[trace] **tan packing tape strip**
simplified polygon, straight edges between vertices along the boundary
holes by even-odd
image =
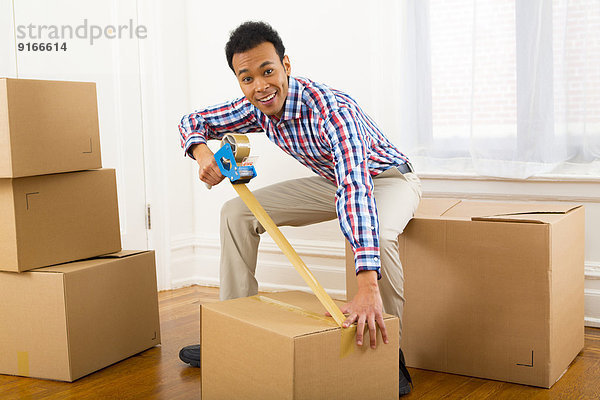
[[[23,376],[29,376],[29,354],[30,353],[26,352],[17,351],[17,367],[18,375]]]
[[[307,317],[323,321],[334,326],[339,326],[328,317],[302,308],[297,306],[264,296],[257,295],[250,298],[263,302],[275,305],[289,311],[295,312]],[[340,328],[341,335],[340,356],[342,358],[352,353],[354,349],[354,338],[356,330],[356,325],[353,325],[348,328]]]
[[[312,273],[308,268],[276,225],[252,193],[245,184],[232,184],[236,191],[250,210],[294,266],[319,300],[334,319],[338,326],[342,327],[343,322],[346,318],[337,305],[333,302],[332,298],[328,295]]]

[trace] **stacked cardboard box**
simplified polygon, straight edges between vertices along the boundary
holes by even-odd
[[[405,309],[403,319],[402,345],[408,366],[549,388],[559,379],[584,345],[584,209],[580,205],[517,202],[470,201],[451,199],[423,199],[413,219],[399,238],[400,255],[405,275]],[[353,262],[347,262],[347,289],[349,298],[356,292]]]
[[[95,83],[9,79],[0,79],[0,272],[0,297],[0,373],[71,381],[160,343],[154,251],[121,252],[115,169],[101,169],[99,133]]]

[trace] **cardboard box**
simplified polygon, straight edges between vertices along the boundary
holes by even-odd
[[[92,82],[69,82],[0,78],[0,178],[11,178],[99,168],[103,167],[100,156],[100,137],[98,127],[98,106],[96,98],[96,84]]]
[[[19,274],[0,271],[0,373],[66,381],[72,381],[147,349],[160,343],[160,331],[154,251],[133,252],[129,251],[115,254],[107,258],[97,258],[38,269]]]
[[[447,199],[423,199],[415,216],[399,239],[400,255],[405,273],[405,304],[402,344],[408,366],[549,388],[559,379],[584,345],[584,210],[581,206],[566,204],[490,202]],[[348,280],[353,272],[348,264]]]
[[[341,330],[331,318],[323,319],[325,310],[314,295],[300,292],[281,292],[202,305],[201,319],[202,367],[202,399],[253,399],[269,400],[300,399],[314,400],[319,399],[398,399],[398,318],[388,315],[384,316],[390,342],[384,346],[378,329],[378,345],[376,351],[369,347],[368,331],[362,347],[355,346],[353,331],[350,331],[350,345],[353,350],[348,356],[340,357]]]
[[[69,82],[0,78],[0,178],[20,177],[81,170],[101,168],[98,114],[95,82]]]
[[[115,172],[114,168],[9,179],[0,179],[0,270],[17,272],[96,256],[121,250],[120,233]]]

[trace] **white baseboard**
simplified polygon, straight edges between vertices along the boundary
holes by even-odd
[[[596,280],[600,282],[600,263],[598,262],[586,262],[585,265],[585,274],[586,280],[593,281],[591,280]]]
[[[190,278],[173,281],[173,289],[176,289],[196,285],[211,287],[219,287],[218,279],[205,277],[192,277]],[[259,291],[270,292],[274,292],[294,290],[312,293],[310,288],[304,284],[303,286],[284,284],[280,284],[267,282],[261,283],[259,281]],[[346,290],[326,289],[326,292],[334,299],[341,300],[345,300],[346,296]]]
[[[171,270],[171,289],[193,285],[219,286],[219,268],[220,246],[218,238],[209,238],[198,236],[181,237],[172,243]],[[326,242],[322,241],[294,240],[292,244],[302,259],[308,264],[311,271],[329,294],[335,299],[345,299],[345,258],[343,241],[336,241]],[[290,290],[311,291],[294,268],[271,239],[263,236],[259,249],[256,276],[259,283],[259,291],[275,291]]]
[[[585,326],[590,327],[600,328],[600,318],[585,317]]]
[[[330,241],[298,239],[291,239],[290,241],[297,253],[301,256],[316,256],[322,258],[344,258],[345,245],[342,240]],[[171,250],[173,251],[201,249],[216,252],[220,251],[220,243],[218,237],[211,237],[199,235],[185,235],[177,238],[171,242]],[[281,251],[275,242],[267,235],[262,235],[259,250],[259,252],[280,254]]]
[[[172,282],[172,289],[177,289],[190,286],[197,285],[209,287],[219,287],[219,283],[218,279],[214,278],[206,277],[200,277],[195,276],[187,278],[174,280]]]

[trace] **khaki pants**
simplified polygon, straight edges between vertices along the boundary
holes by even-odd
[[[401,322],[404,303],[403,287],[404,281],[402,265],[399,257],[397,236],[401,234],[417,208],[422,193],[420,179],[413,173],[402,174],[395,168],[391,168],[374,178],[374,187],[380,230],[380,253],[382,279],[378,281],[385,312],[399,317]],[[220,300],[251,296],[258,293],[258,285],[255,274],[260,234],[266,232],[239,197],[225,203],[222,208],[220,232],[221,240],[220,283]],[[318,176],[285,181],[252,192],[277,226],[304,226],[337,218],[335,207],[335,198],[336,186],[326,179]]]

